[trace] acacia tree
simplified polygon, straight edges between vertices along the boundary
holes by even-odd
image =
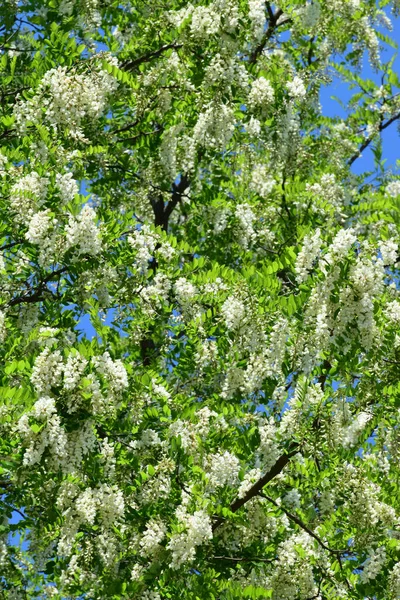
[[[277,600],[400,598],[400,436],[399,425],[400,305],[397,287],[400,179],[384,168],[380,133],[400,118],[400,81],[379,46],[391,44],[385,32],[400,4],[386,0],[279,0],[273,4],[262,0],[156,0],[7,0],[2,4],[0,30],[0,245],[0,492],[0,576],[1,598],[196,599],[273,598]],[[345,118],[326,118],[318,101],[322,87],[339,76],[354,89]],[[375,158],[375,170],[355,176],[351,165],[372,148]],[[367,58],[376,72],[374,80],[362,79],[358,66]]]

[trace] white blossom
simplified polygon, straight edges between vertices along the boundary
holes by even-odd
[[[289,81],[286,85],[290,96],[295,99],[299,100],[303,99],[306,95],[306,88],[303,81],[299,76],[295,76],[292,81]]]
[[[200,39],[206,39],[218,32],[220,24],[220,15],[215,12],[212,7],[203,6],[199,6],[193,9],[190,30],[193,36]]]
[[[360,574],[360,578],[363,583],[366,583],[376,578],[382,569],[386,561],[386,550],[384,546],[379,546],[376,550],[372,549],[368,552],[368,557],[364,564],[362,573]]]
[[[400,195],[400,180],[396,180],[391,182],[386,186],[386,190],[389,195],[394,198]]]
[[[317,229],[313,235],[307,235],[304,239],[302,250],[300,252],[297,257],[295,266],[296,274],[296,279],[299,283],[303,283],[307,278],[313,266],[314,261],[316,260],[321,250],[322,242],[320,229]]]
[[[101,252],[101,242],[100,233],[96,223],[96,214],[94,210],[89,204],[85,204],[81,212],[78,216],[71,216],[65,229],[66,235],[66,249],[73,248],[78,255],[86,254],[95,256]]]
[[[252,83],[251,89],[248,96],[248,101],[250,106],[255,107],[263,107],[267,106],[273,102],[275,97],[274,90],[271,84],[268,80],[261,76]]]
[[[360,412],[354,419],[352,423],[348,426],[344,432],[343,436],[342,443],[344,447],[350,447],[354,446],[357,442],[366,425],[371,419],[371,415],[365,412]]]
[[[17,219],[22,222],[32,218],[36,209],[42,205],[46,197],[49,184],[49,179],[41,176],[35,171],[24,176],[15,183],[11,189],[10,200],[12,209],[16,212]]]
[[[84,75],[72,71],[65,67],[59,66],[46,72],[39,85],[34,96],[29,100],[19,100],[14,109],[14,114],[17,126],[21,132],[25,131],[29,123],[41,124],[43,120],[43,112],[45,112],[45,120],[56,132],[60,126],[69,129],[71,136],[78,139],[82,138],[81,126],[85,118],[94,119],[99,117],[105,109],[108,96],[118,87],[115,79],[105,71],[96,67]]]
[[[31,381],[36,390],[40,392],[47,392],[54,386],[58,385],[61,379],[63,368],[63,362],[61,354],[58,350],[53,351],[49,348],[45,348],[40,355],[36,358],[31,377]]]
[[[388,240],[380,243],[380,251],[384,265],[393,265],[397,262],[398,248],[398,243],[392,239]]]
[[[167,546],[171,553],[171,569],[178,569],[182,564],[194,561],[195,555],[196,547],[208,540],[212,538],[211,518],[203,510],[199,510],[192,515],[184,513],[180,518],[186,527],[185,533],[173,534]]]
[[[269,196],[274,187],[275,183],[274,179],[268,172],[267,166],[258,164],[253,167],[250,187],[260,196],[265,199]]]
[[[113,360],[107,350],[102,356],[92,357],[92,363],[98,373],[102,375],[108,383],[110,390],[116,393],[123,392],[129,385],[127,372],[121,360]]]
[[[63,204],[67,204],[73,200],[76,194],[78,194],[79,190],[77,182],[74,179],[72,173],[68,172],[64,174],[56,173],[56,184],[59,190],[60,196]]]
[[[400,303],[396,300],[389,302],[384,310],[384,314],[389,321],[397,325],[400,324]]]
[[[208,459],[210,463],[209,480],[210,485],[214,488],[220,487],[225,485],[229,485],[233,486],[236,482],[240,468],[240,463],[238,458],[226,450],[223,454],[218,454],[210,455]]]
[[[232,295],[231,297],[227,298],[221,308],[221,312],[224,318],[226,326],[228,330],[235,330],[239,328],[242,324],[246,314],[245,306],[242,301]]]
[[[148,556],[152,556],[156,552],[165,536],[166,531],[166,527],[164,523],[157,519],[152,519],[147,523],[146,528],[140,541],[140,546],[144,554]]]
[[[265,12],[265,2],[262,0],[249,0],[249,17],[252,23],[254,34],[256,39],[260,39],[263,33],[266,19]]]

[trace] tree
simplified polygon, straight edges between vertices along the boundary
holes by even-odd
[[[400,384],[400,306],[398,286],[400,179],[384,166],[381,133],[400,118],[400,81],[384,51],[393,43],[385,32],[400,3],[387,0],[278,0],[275,4],[260,0],[156,0],[5,0],[0,11],[0,246],[0,504],[3,518],[0,533],[0,598],[195,599],[273,598],[277,600],[400,598]],[[340,77],[353,91],[344,118],[327,118],[318,104],[323,86]],[[356,176],[352,165],[372,148],[375,167]],[[376,75],[364,79],[359,65],[368,58]]]

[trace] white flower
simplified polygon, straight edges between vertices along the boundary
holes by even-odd
[[[148,225],[144,225],[139,229],[137,229],[127,238],[128,242],[137,252],[135,259],[141,273],[147,273],[149,266],[149,261],[153,258],[153,254],[159,240],[159,237],[156,233],[152,232]]]
[[[394,566],[391,573],[390,572],[389,581],[390,589],[393,595],[393,598],[400,598],[400,562],[397,562]]]
[[[5,174],[5,168],[4,168],[8,162],[8,158],[0,151],[0,177],[4,176]]]
[[[365,412],[360,412],[353,421],[347,428],[344,432],[342,441],[342,445],[346,448],[354,446],[357,442],[360,435],[363,431],[367,423],[371,420],[372,416]]]
[[[352,228],[347,229],[341,229],[336,235],[333,240],[328,253],[324,256],[324,260],[330,264],[332,264],[336,258],[336,260],[341,260],[346,256],[352,245],[356,242],[357,238]]]
[[[192,11],[192,18],[190,26],[190,30],[193,36],[200,39],[206,39],[212,35],[216,34],[218,32],[220,24],[220,15],[215,12],[211,7],[199,6]]]
[[[300,507],[301,496],[299,492],[295,487],[294,489],[290,490],[283,498],[283,503],[289,507],[290,508],[295,509]]]
[[[47,397],[42,397],[33,405],[31,413],[36,419],[42,421],[42,420],[50,418],[52,414],[56,413],[55,402],[53,398]]]
[[[239,222],[240,228],[238,234],[239,239],[239,243],[246,249],[251,241],[252,242],[256,237],[256,233],[254,229],[253,225],[256,220],[256,216],[252,209],[248,204],[244,203],[245,204],[237,204],[235,211],[235,215]],[[267,192],[269,186],[266,181],[266,186],[263,191]]]
[[[107,350],[102,356],[94,357],[92,359],[92,364],[96,369],[105,379],[113,392],[119,393],[125,390],[129,384],[126,370],[121,360],[112,360]]]
[[[394,301],[388,303],[386,307],[383,312],[387,319],[391,322],[397,325],[400,324],[400,304],[398,301],[394,300]]]
[[[16,212],[18,221],[24,222],[28,219],[31,219],[34,214],[36,207],[40,207],[43,203],[46,197],[49,183],[49,179],[45,177],[41,177],[36,171],[32,171],[32,172],[24,176],[12,186],[11,191],[10,200],[12,209]]]
[[[77,182],[73,178],[72,173],[68,172],[64,174],[56,173],[56,184],[59,189],[60,194],[61,198],[63,204],[66,204],[74,199],[75,195],[78,194],[79,190]]]
[[[253,116],[251,116],[249,122],[246,126],[247,131],[250,136],[255,137],[259,136],[261,132],[261,125],[260,121]]]
[[[6,320],[6,316],[5,312],[0,310],[0,342],[3,342],[5,339],[7,334],[6,323],[5,318]]]
[[[80,518],[91,525],[93,525],[96,517],[98,502],[96,496],[91,488],[87,488],[78,497],[75,502],[75,508]]]
[[[214,104],[210,103],[206,108],[199,116],[196,124],[193,129],[193,140],[204,147],[219,149],[224,149],[232,137],[234,130],[235,117],[233,109],[229,106],[225,104]]]
[[[179,303],[183,306],[190,304],[198,293],[197,288],[190,282],[186,278],[180,277],[175,283],[174,288],[177,299]]]
[[[372,580],[376,578],[382,569],[386,561],[386,550],[384,546],[379,546],[376,550],[372,549],[369,551],[367,560],[365,561],[362,573],[360,574],[360,578],[363,583],[367,583]]]
[[[271,104],[274,100],[275,95],[274,90],[271,84],[268,80],[263,77],[258,77],[252,84],[250,92],[248,97],[249,105],[255,107],[262,107]]]
[[[384,265],[393,265],[397,262],[398,248],[398,243],[391,239],[380,243],[380,250],[382,258]]]
[[[275,184],[275,180],[269,174],[267,170],[267,166],[259,164],[255,165],[252,171],[252,175],[250,187],[260,196],[265,199],[269,196]]]
[[[243,322],[246,312],[245,307],[242,301],[232,296],[226,299],[221,309],[221,312],[225,320],[225,323],[228,330],[235,330],[239,328]]]
[[[159,520],[155,519],[151,519],[147,524],[146,529],[140,541],[140,546],[145,556],[152,556],[156,552],[159,547],[160,542],[164,539],[166,531],[166,525]]]
[[[252,23],[254,34],[256,39],[260,39],[263,33],[266,19],[265,14],[265,4],[264,0],[249,0],[249,17]]]
[[[88,361],[84,358],[78,353],[74,354],[70,354],[65,365],[64,370],[64,388],[67,390],[71,390],[75,388],[78,384],[81,378],[86,366]]]
[[[386,186],[386,190],[389,195],[394,198],[400,195],[400,180],[396,180],[391,182]]]
[[[63,369],[63,362],[61,354],[58,350],[52,352],[49,348],[45,348],[40,355],[36,358],[31,377],[31,382],[37,391],[42,392],[48,392],[52,386],[57,386],[61,378]]]
[[[312,268],[314,262],[317,258],[321,250],[322,242],[320,229],[317,229],[313,235],[307,235],[304,239],[302,250],[300,252],[297,257],[295,266],[296,274],[296,279],[299,283],[303,283],[307,278]]]
[[[77,217],[71,216],[66,227],[66,245],[67,249],[73,248],[78,255],[85,254],[95,256],[101,252],[101,240],[99,231],[96,222],[96,215],[94,210],[89,204],[85,204],[81,212]]]
[[[83,138],[80,127],[85,118],[92,119],[97,118],[104,112],[108,97],[116,88],[118,84],[115,79],[96,64],[88,73],[82,74],[72,71],[66,67],[58,67],[47,71],[41,81],[34,97],[25,101],[20,99],[15,106],[14,115],[17,127],[21,132],[25,131],[29,123],[47,123],[56,132],[60,126],[68,129],[71,136],[77,139]],[[110,63],[114,60],[109,57]]]
[[[292,81],[289,81],[286,85],[290,96],[295,99],[299,100],[303,99],[306,95],[306,88],[303,81],[299,76],[295,76]]]
[[[227,451],[222,454],[216,454],[208,456],[211,467],[209,473],[209,481],[211,486],[215,488],[227,485],[233,486],[237,481],[238,475],[240,468],[240,462],[237,457]]]
[[[29,224],[28,230],[25,235],[26,239],[33,244],[42,244],[46,238],[53,224],[53,220],[50,215],[50,211],[48,209],[34,214]]]
[[[180,520],[186,525],[186,532],[182,533],[174,534],[171,538],[167,546],[172,555],[171,560],[171,565],[172,569],[178,569],[183,563],[194,561],[196,548],[207,540],[212,539],[212,534],[211,519],[204,511],[200,510],[191,515],[187,514],[186,512],[182,511]]]
[[[321,14],[321,8],[319,2],[315,0],[313,2],[308,4],[300,9],[299,9],[298,13],[301,19],[301,25],[304,29],[309,30],[314,28],[317,24],[320,18]]]

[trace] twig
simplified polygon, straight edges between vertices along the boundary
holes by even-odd
[[[157,50],[149,53],[137,58],[130,61],[124,61],[121,66],[121,69],[128,71],[132,70],[136,67],[143,63],[148,62],[151,60],[160,56],[165,52],[170,49],[179,49],[184,45],[175,43],[171,43],[161,47]]]
[[[361,156],[363,151],[370,145],[375,138],[377,134],[383,131],[388,127],[394,122],[400,118],[400,113],[398,113],[384,123],[381,124],[378,129],[378,132],[371,136],[362,144],[357,152],[349,159],[348,164],[350,166]]]

